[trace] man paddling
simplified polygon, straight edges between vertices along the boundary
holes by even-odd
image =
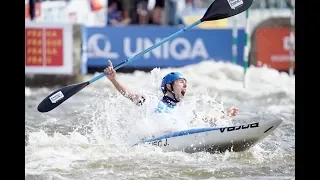
[[[163,77],[161,85],[161,89],[164,95],[159,103],[157,108],[155,112],[160,113],[169,113],[171,109],[172,109],[185,97],[187,88],[187,81],[185,77],[181,73],[177,72],[172,72]],[[125,97],[129,99],[133,102],[139,106],[145,102],[145,96],[137,94],[133,92],[127,87],[116,79],[116,72],[113,68],[112,62],[109,59],[109,66],[103,70],[108,73],[107,78],[110,80],[117,90],[119,92]],[[233,107],[221,112],[224,114],[220,117],[231,116],[236,116],[238,109]]]

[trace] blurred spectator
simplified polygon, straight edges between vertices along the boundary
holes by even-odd
[[[108,3],[108,9],[107,14],[108,12],[107,19],[107,24],[110,25],[116,25],[120,24],[122,19],[121,14],[121,5],[120,1],[116,0],[109,0]]]
[[[133,5],[132,4],[132,0],[123,0],[121,1],[122,3],[122,14],[123,18],[122,23],[125,24],[131,24],[132,20],[131,16],[132,16],[131,12],[132,12]]]
[[[126,4],[126,8],[128,8],[124,11],[122,7],[123,7],[122,4],[123,1],[119,0],[108,0],[108,9],[107,14],[108,12],[107,19],[107,24],[110,25],[118,26],[122,26],[130,24],[131,20],[130,16],[129,18],[128,4]]]
[[[159,25],[164,24],[164,1],[166,0],[148,0],[151,1],[155,1],[155,4],[151,12],[151,24],[154,24]]]
[[[185,2],[189,0],[165,0],[165,24],[174,26],[176,25],[183,24],[183,21],[181,15],[181,10],[178,13],[178,9],[179,5],[183,7],[183,8],[185,11],[187,6]],[[181,7],[179,8],[181,9]]]
[[[136,24],[149,24],[160,25],[164,24],[164,1],[166,0],[134,0],[135,3],[133,16],[135,16],[133,23]]]
[[[107,0],[108,4],[107,13],[107,24],[115,26],[122,26],[132,24],[140,24],[167,25],[171,25],[175,26],[183,23],[182,18],[183,14],[188,14],[196,12],[200,9],[205,9],[215,0]],[[254,0],[251,9],[265,9],[274,8],[279,9],[292,7],[291,0]],[[34,2],[53,1],[67,1],[65,2],[80,1],[78,0],[30,0],[30,11],[32,17],[34,17],[34,13],[32,8]],[[104,20],[100,20],[103,22]]]
[[[137,22],[139,24],[149,24],[150,22],[150,13],[148,9],[148,0],[138,0],[136,8],[136,12],[138,17]]]

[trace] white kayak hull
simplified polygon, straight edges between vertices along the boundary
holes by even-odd
[[[154,138],[145,140],[135,145],[151,145],[159,147],[164,151],[182,151],[190,153],[204,151],[212,153],[229,151],[238,152],[247,150],[256,144],[269,135],[281,124],[282,120],[272,120],[268,121],[257,122],[236,126],[225,127],[215,128],[205,128],[193,129],[175,132],[166,134],[159,137]]]

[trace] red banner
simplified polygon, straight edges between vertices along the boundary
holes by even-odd
[[[266,65],[271,68],[273,68],[279,70],[289,70],[290,66],[290,28],[259,28],[256,32],[257,58],[257,66],[261,66]],[[295,67],[294,64],[293,62],[293,67]],[[293,53],[295,53],[294,51],[293,49]]]
[[[29,28],[25,27],[25,46],[26,50],[25,62],[26,66],[63,66],[64,59],[63,58],[63,28]]]

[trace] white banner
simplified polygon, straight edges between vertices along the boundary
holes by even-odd
[[[73,72],[73,59],[72,55],[73,49],[73,41],[72,24],[68,23],[54,23],[26,22],[25,25],[25,74],[48,74],[55,75],[62,74],[71,75]]]

